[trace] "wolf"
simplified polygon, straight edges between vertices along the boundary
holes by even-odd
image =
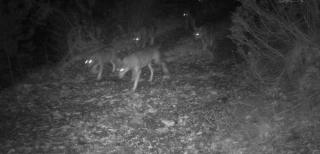
[[[190,25],[193,30],[196,28],[195,23],[195,17],[194,15],[190,13],[189,9],[185,10],[184,9],[183,18],[184,16],[186,23],[185,21],[186,25],[186,30],[189,30],[189,27]]]
[[[133,93],[136,89],[140,78],[141,70],[143,67],[147,66],[150,70],[151,76],[150,74],[149,82],[152,82],[154,71],[154,70],[151,63],[154,61],[154,63],[162,66],[162,70],[168,78],[169,71],[168,70],[165,62],[161,61],[161,56],[159,51],[160,45],[153,45],[145,48],[139,49],[134,52],[130,55],[126,57],[122,60],[121,64],[118,69],[119,73],[119,78],[121,79],[128,71],[132,70],[132,76],[131,80],[135,82],[132,89]]]
[[[200,39],[202,42],[203,47],[203,51],[205,51],[209,48],[207,47],[213,47],[214,36],[213,35],[213,26],[210,24],[205,24],[198,28],[196,28],[193,35],[194,35],[194,39],[196,40]]]
[[[95,74],[98,74],[97,79],[98,80],[102,79],[101,78],[102,72],[103,72],[104,64],[108,62],[112,64],[113,70],[112,68],[112,72],[115,72],[116,68],[116,66],[120,63],[120,59],[117,57],[117,53],[115,49],[111,47],[105,47],[95,52],[89,56],[90,57],[86,59],[85,64],[88,65],[89,69],[91,66],[91,72]],[[97,68],[99,65],[100,70],[97,70]]]
[[[134,42],[137,47],[141,47],[143,48],[145,47],[147,42],[149,42],[149,45],[153,45],[154,43],[155,38],[156,26],[152,25],[148,25],[144,24],[146,25],[141,26],[137,31],[133,32],[133,37]]]

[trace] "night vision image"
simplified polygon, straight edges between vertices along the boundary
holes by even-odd
[[[315,0],[0,0],[0,154],[320,154],[320,2]]]

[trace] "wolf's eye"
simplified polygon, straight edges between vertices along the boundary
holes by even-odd
[[[85,64],[89,64],[92,63],[92,60],[87,60],[86,59]]]
[[[118,70],[120,71],[124,71],[123,67],[122,69]]]
[[[197,36],[200,34],[198,33],[194,34]]]

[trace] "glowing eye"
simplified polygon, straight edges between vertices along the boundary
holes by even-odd
[[[197,36],[200,34],[198,33],[194,34]]]
[[[122,69],[118,70],[120,71],[124,71],[123,67]]]

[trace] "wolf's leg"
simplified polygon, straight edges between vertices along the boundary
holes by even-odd
[[[109,62],[111,63],[113,68],[112,71],[112,72],[116,72],[115,71],[116,66],[114,62]]]
[[[97,80],[100,80],[102,75],[103,69],[103,64],[100,64],[100,70],[98,75]]]
[[[154,60],[155,64],[160,65],[161,65],[162,69],[165,74],[169,74],[169,72],[167,68],[166,63],[161,61],[161,56],[159,52],[156,52],[154,56]]]
[[[97,66],[99,65],[94,65],[93,67],[92,65],[91,71],[90,69],[91,73],[96,74],[100,72],[97,70]]]
[[[137,76],[137,74],[136,70],[132,69],[132,73],[130,74],[132,74],[131,79],[131,81],[135,81]]]
[[[210,36],[210,46],[213,46],[213,40],[214,38],[212,34],[208,35]]]
[[[202,37],[201,41],[202,40],[203,47],[203,51],[206,51],[206,48],[205,41]]]
[[[141,42],[142,44],[143,49],[144,48],[146,44],[146,38],[144,38],[140,41],[143,41]]]
[[[150,45],[153,45],[154,43],[154,38],[155,40],[154,36],[151,36],[150,41]]]
[[[154,71],[153,67],[152,69],[151,61],[148,65],[148,66],[150,70],[151,76],[150,74],[149,82],[152,82]]]
[[[134,84],[132,91],[135,91],[137,87],[140,77],[141,71],[141,69],[138,70],[137,69],[135,75],[136,73],[136,77],[134,78],[136,78]]]
[[[169,74],[169,72],[167,68],[167,66],[165,62],[161,62],[162,69],[165,74]]]

